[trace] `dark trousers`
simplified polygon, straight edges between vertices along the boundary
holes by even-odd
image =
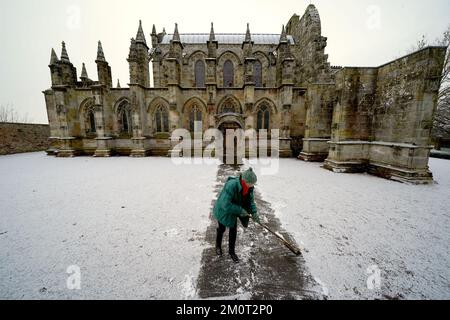
[[[231,254],[235,254],[235,247],[237,236],[237,225],[233,226],[235,227],[229,229],[229,253]],[[221,248],[223,236],[226,230],[226,227],[219,222],[219,225],[217,231],[216,246],[217,248]]]

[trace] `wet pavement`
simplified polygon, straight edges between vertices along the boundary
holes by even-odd
[[[211,246],[203,251],[202,264],[197,285],[199,297],[203,299],[235,299],[274,300],[301,300],[324,299],[321,293],[321,288],[309,273],[305,266],[305,262],[303,256],[296,256],[285,247],[277,238],[261,227],[250,221],[249,229],[245,229],[239,225],[236,252],[242,261],[237,265],[228,257],[228,229],[225,233],[222,246],[224,250],[224,257],[217,257],[215,253],[215,245],[217,222],[212,216],[212,212],[215,202],[213,201],[210,214],[211,224],[207,229],[206,240]],[[292,236],[282,229],[280,222],[275,216],[270,204],[262,199],[256,187],[255,194],[255,200],[262,222],[281,235],[288,241],[296,245],[295,241]],[[240,169],[239,166],[221,165],[218,172],[216,189],[217,195],[222,189],[225,182],[229,176],[237,176]]]

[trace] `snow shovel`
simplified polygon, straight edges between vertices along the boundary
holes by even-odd
[[[251,215],[247,216],[252,219],[255,223],[259,225],[268,231],[278,239],[292,252],[297,256],[299,256],[302,254],[300,249],[298,248],[294,245],[285,240],[282,236],[275,232],[265,225],[259,222],[255,221]]]

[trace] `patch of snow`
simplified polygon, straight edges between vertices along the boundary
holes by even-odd
[[[315,281],[321,286],[322,290],[322,296],[323,294],[326,298],[327,297],[329,296],[329,291],[325,284],[318,278],[314,278]]]
[[[165,236],[170,237],[174,237],[178,235],[179,233],[180,232],[176,229],[171,229],[165,232],[164,233]]]
[[[230,296],[218,297],[208,298],[204,300],[217,301],[223,300],[227,301],[231,301],[242,300],[240,301],[250,300],[252,297],[252,293],[248,292],[244,292],[239,294]],[[241,289],[240,291],[242,291]]]
[[[186,275],[184,280],[180,286],[182,290],[183,294],[183,299],[187,300],[195,298],[197,294],[196,287],[196,279],[194,276],[190,275]]]
[[[0,299],[179,299],[192,298],[201,262],[201,255],[206,245],[203,238],[210,223],[209,216],[216,180],[217,166],[198,165],[176,166],[167,158],[136,158],[114,157],[106,159],[86,157],[67,159],[48,157],[43,152],[0,157]],[[81,274],[81,290],[69,290],[66,285],[69,276],[66,272],[69,266],[79,266]]]
[[[293,159],[281,159],[279,173],[271,176],[261,176],[261,166],[253,165],[260,177],[256,188],[262,193],[263,199],[275,205],[277,215],[284,227],[308,251],[303,251],[309,269],[313,276],[321,280],[331,299],[371,299],[389,297],[402,297],[408,299],[450,299],[449,281],[450,275],[450,161],[430,159],[430,167],[438,184],[426,185],[411,185],[395,182],[364,174],[335,174],[322,168],[320,163],[308,163]],[[381,272],[381,290],[370,290],[367,285],[370,275],[366,272],[370,266],[377,266]],[[279,204],[287,204],[283,209]]]

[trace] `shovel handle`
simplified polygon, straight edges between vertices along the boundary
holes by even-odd
[[[287,241],[275,232],[273,231],[268,227],[260,222],[255,221],[255,220],[250,214],[248,217],[253,219],[255,223],[256,223],[268,231],[277,238],[292,252],[296,255],[298,256],[302,254],[300,249],[295,246]]]

